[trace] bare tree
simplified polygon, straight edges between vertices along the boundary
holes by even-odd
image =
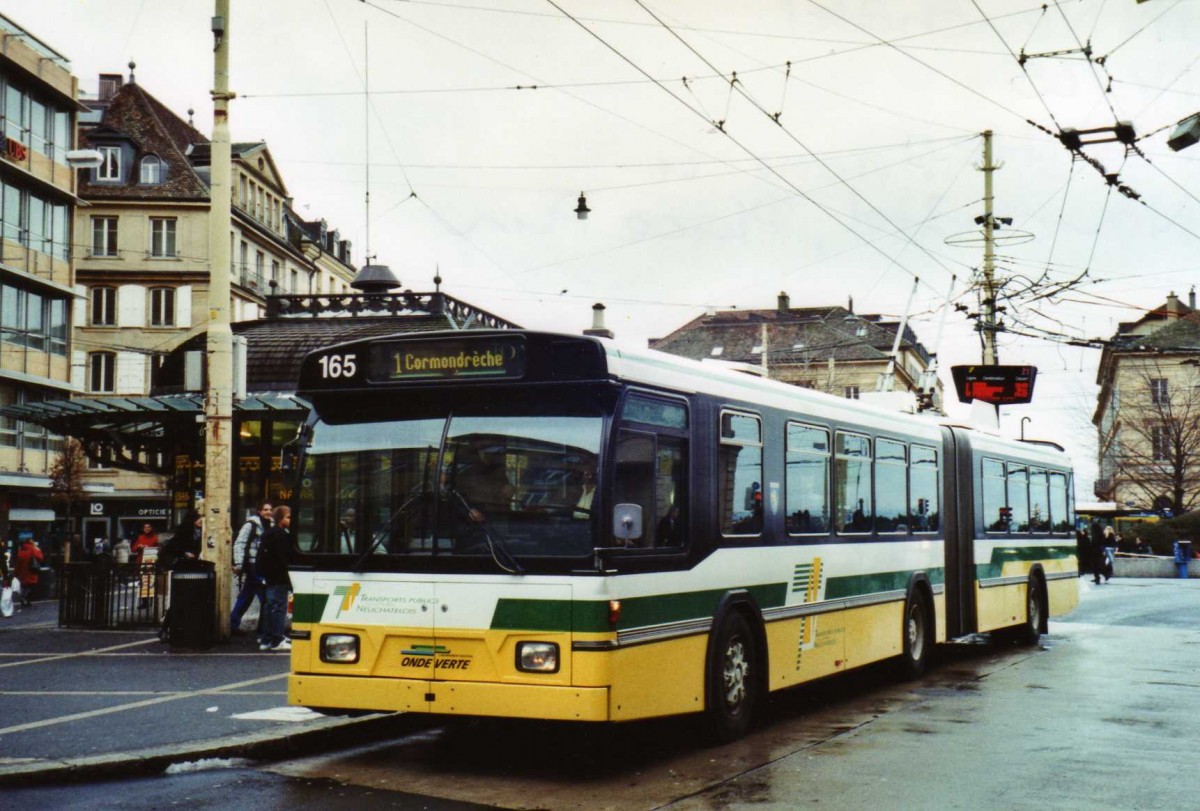
[[[1196,370],[1191,366],[1166,366],[1156,362],[1140,366],[1127,380],[1133,383],[1123,391],[1119,419],[1119,446],[1114,454],[1115,475],[1120,487],[1141,495],[1140,501],[1157,509],[1169,506],[1177,516],[1194,508],[1200,498],[1200,389],[1195,385]]]
[[[70,524],[74,505],[87,497],[83,487],[83,476],[87,468],[87,457],[82,445],[76,438],[69,437],[64,440],[63,448],[53,461],[50,471],[50,496],[53,503],[63,506],[69,524]]]

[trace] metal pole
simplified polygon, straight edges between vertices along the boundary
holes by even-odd
[[[214,562],[216,579],[216,620],[219,640],[227,640],[230,635],[232,537],[231,528],[233,401],[232,337],[230,325],[231,286],[230,272],[231,186],[231,147],[227,105],[234,96],[229,90],[230,0],[215,0],[215,15],[213,19],[214,48],[213,131],[211,140],[209,234],[209,271],[207,343],[207,386],[205,396],[206,439],[205,444],[204,559]]]
[[[983,141],[983,164],[981,168],[984,174],[984,213],[983,217],[984,243],[983,276],[985,295],[982,308],[981,324],[983,347],[983,365],[994,365],[998,363],[996,343],[996,294],[994,274],[994,262],[993,173],[998,167],[992,164],[992,131],[988,130],[982,133]]]

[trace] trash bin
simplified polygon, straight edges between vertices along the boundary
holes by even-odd
[[[1179,578],[1184,579],[1188,578],[1188,572],[1189,562],[1192,558],[1192,545],[1190,541],[1184,540],[1177,540],[1174,544],[1174,560]]]
[[[216,588],[214,564],[208,561],[180,560],[171,572],[170,583],[170,601],[167,618],[170,648],[199,649],[211,647],[215,640],[215,614]]]

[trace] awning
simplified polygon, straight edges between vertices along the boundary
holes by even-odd
[[[47,509],[21,508],[11,508],[8,517],[9,522],[54,522],[56,519],[55,511]]]
[[[203,394],[195,393],[146,397],[95,397],[27,403],[0,408],[0,415],[41,425],[58,434],[78,438],[93,453],[97,447],[107,452],[101,457],[120,468],[162,473],[152,462],[138,462],[139,454],[163,455],[163,462],[168,462],[180,448],[193,442],[204,419]],[[258,420],[267,419],[304,419],[310,407],[307,401],[290,393],[270,392],[250,395],[234,403],[234,418]]]

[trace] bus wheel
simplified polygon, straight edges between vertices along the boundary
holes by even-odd
[[[1029,645],[1036,645],[1040,639],[1043,616],[1043,589],[1040,578],[1035,575],[1031,575],[1027,585],[1026,608],[1026,619],[1024,624],[1020,626],[1017,638],[1018,644]]]
[[[921,677],[926,670],[932,645],[932,630],[927,599],[923,591],[913,590],[906,599],[903,628],[903,651],[900,663],[900,670],[902,677],[911,679]]]
[[[754,639],[746,619],[739,612],[731,611],[724,617],[716,634],[708,679],[708,693],[706,705],[707,721],[713,737],[719,742],[728,742],[741,737],[748,731],[759,697],[758,659]]]

